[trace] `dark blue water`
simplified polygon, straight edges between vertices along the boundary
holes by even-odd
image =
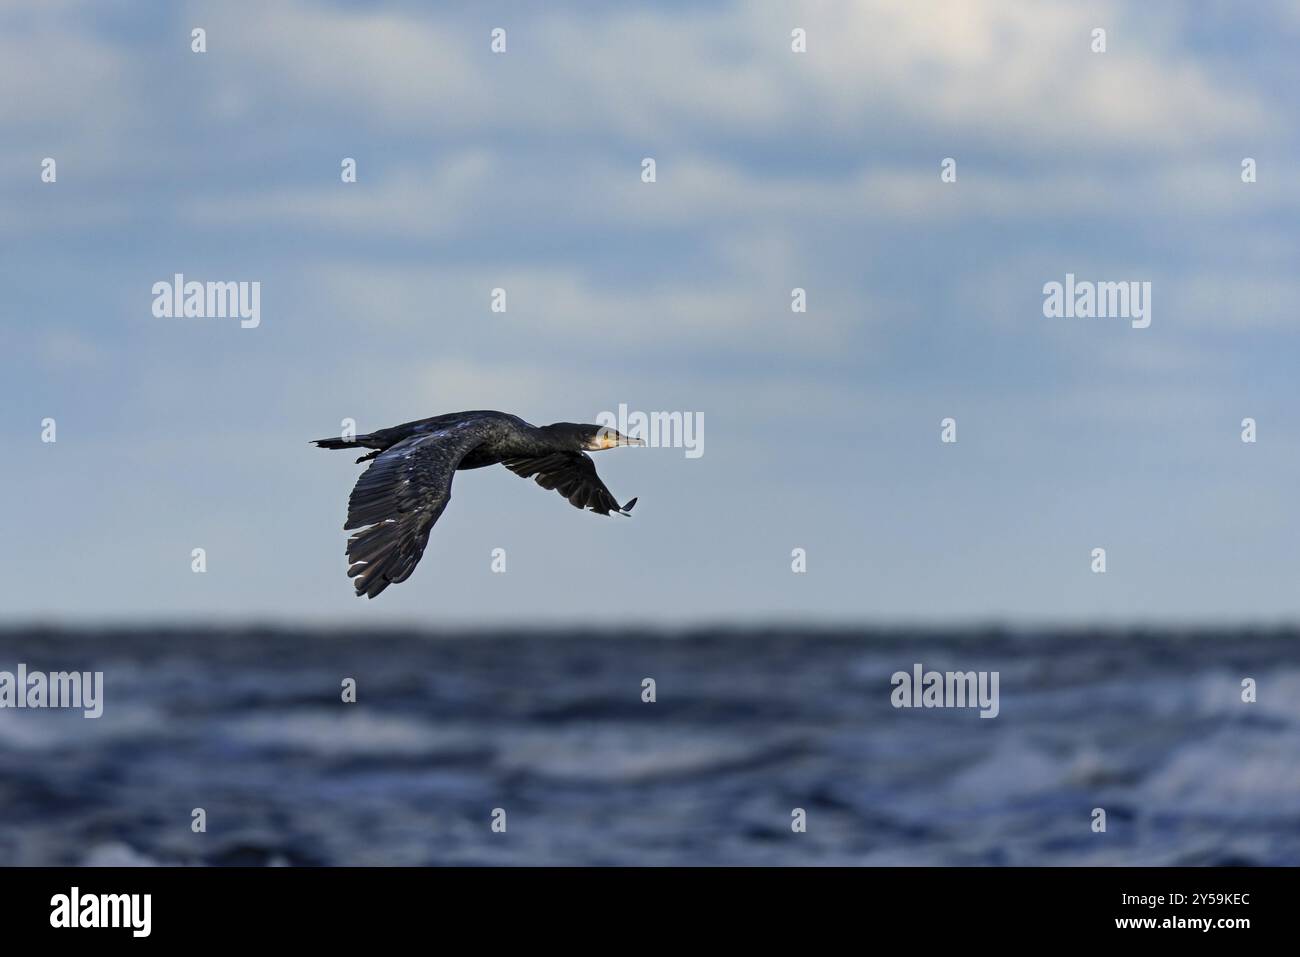
[[[1300,643],[1294,633],[1201,635],[811,634],[791,631],[639,635],[428,635],[210,631],[45,633],[0,631],[0,668],[105,671],[105,712],[97,722],[74,712],[0,710],[0,864],[948,864],[1300,864]],[[917,662],[934,669],[1000,671],[1000,715],[989,721],[972,710],[897,710],[890,706],[890,675]],[[1257,679],[1259,701],[1242,703],[1241,678]],[[339,701],[345,676],[359,684],[356,705]],[[191,810],[207,812],[207,833],[191,832]],[[1107,810],[1107,832],[1093,834],[1091,811]],[[807,833],[790,829],[793,808],[807,811]],[[645,677],[657,681],[657,703],[640,700]],[[506,833],[490,830],[493,808],[506,810]]]

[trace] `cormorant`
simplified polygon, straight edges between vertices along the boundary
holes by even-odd
[[[596,473],[594,462],[585,452],[645,443],[628,437],[611,428],[562,422],[538,428],[514,415],[493,411],[470,411],[430,417],[348,439],[332,438],[313,440],[316,446],[327,449],[364,448],[376,450],[357,459],[357,463],[374,460],[358,480],[350,496],[345,530],[359,529],[348,539],[349,577],[354,578],[356,594],[374,598],[390,584],[404,581],[411,575],[426,546],[429,533],[448,503],[454,471],[502,464],[523,478],[533,477],[542,488],[558,490],[574,506],[608,516],[611,512],[627,515],[636,503],[635,497],[621,507]]]

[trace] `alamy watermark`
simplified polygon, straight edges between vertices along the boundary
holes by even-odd
[[[241,328],[257,328],[260,324],[260,281],[186,282],[182,273],[174,274],[173,281],[156,281],[152,287],[153,300],[152,313],[157,318],[239,318]]]
[[[1152,285],[1150,281],[1097,282],[1076,280],[1073,273],[1067,273],[1064,283],[1053,281],[1044,284],[1042,291],[1044,296],[1043,315],[1049,318],[1122,318],[1131,320],[1132,328],[1144,329],[1151,325]]]
[[[51,897],[50,926],[54,928],[129,928],[135,938],[148,937],[151,932],[151,911],[152,895],[148,893],[112,894],[81,893],[79,886],[72,886],[68,894],[57,894]]]
[[[86,719],[98,719],[103,713],[103,672],[54,672],[28,671],[26,664],[18,663],[16,672],[0,671],[0,708],[36,708],[81,709]]]
[[[701,412],[650,412],[630,411],[625,403],[620,403],[617,413],[603,411],[596,416],[596,424],[606,428],[612,428],[629,437],[642,440],[648,447],[684,448],[686,458],[699,458],[704,453],[703,416]]]
[[[912,672],[898,671],[891,676],[891,703],[894,708],[980,708],[980,718],[994,718],[1000,713],[999,694],[999,672],[980,671],[954,672],[924,671],[922,663],[914,663]]]

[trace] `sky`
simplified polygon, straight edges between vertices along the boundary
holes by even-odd
[[[1298,353],[1300,165],[1300,7],[1286,3],[823,2],[813,3],[130,3],[56,1],[0,5],[0,371],[8,545],[0,554],[0,622],[313,621],[343,624],[683,624],[697,622],[1282,622],[1300,613]],[[619,406],[689,414],[703,433],[702,455],[662,446],[597,452],[598,470],[618,499],[640,498],[631,519],[587,515],[500,467],[461,473],[416,574],[373,601],[355,598],[345,572],[343,521],[355,456],[309,446],[353,418],[361,432],[462,408],[507,410],[533,422],[592,421]],[[153,286],[179,273],[192,280],[260,283],[260,321],[155,317]],[[1044,316],[1044,286],[1070,275],[1098,282],[1150,282],[1150,322]]]

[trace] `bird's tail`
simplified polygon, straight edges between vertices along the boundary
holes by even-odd
[[[335,437],[312,440],[315,445],[320,448],[333,450],[357,447],[362,444],[359,440],[367,437],[361,436],[350,440]]]
[[[376,450],[362,456],[356,460],[357,464],[373,459],[380,455],[384,447],[384,443],[373,439],[370,434],[356,436],[350,440],[339,438],[328,438],[312,440],[315,445],[320,448],[333,450],[355,448],[376,448]]]

